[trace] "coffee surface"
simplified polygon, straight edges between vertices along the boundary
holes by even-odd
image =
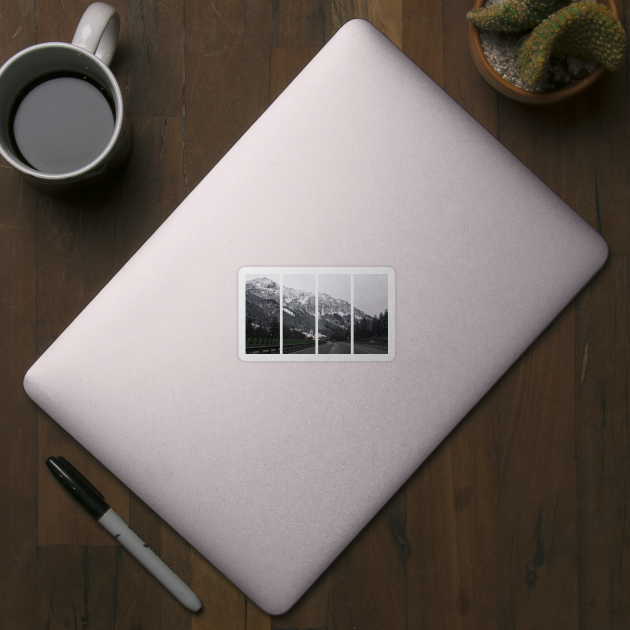
[[[112,137],[114,129],[114,115],[104,89],[78,76],[58,76],[35,83],[33,87],[27,87],[15,111],[12,128],[14,139],[22,158],[36,170],[52,174],[69,173],[80,169],[95,160],[104,150]]]

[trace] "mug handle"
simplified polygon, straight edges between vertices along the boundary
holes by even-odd
[[[116,49],[120,28],[120,17],[116,9],[103,2],[95,2],[86,9],[80,20],[71,43],[93,54],[109,66],[113,58]]]

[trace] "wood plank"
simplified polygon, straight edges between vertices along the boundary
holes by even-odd
[[[184,196],[182,123],[181,118],[150,117],[131,117],[134,133],[134,146],[126,169],[121,180],[121,189],[115,211],[115,232],[109,249],[113,254],[111,276],[123,266],[183,200]]]
[[[330,37],[331,17],[331,4],[329,0],[272,0],[272,46],[293,47],[308,47],[321,46],[327,42]]]
[[[192,613],[186,609],[143,567],[125,549],[119,555],[117,572],[118,590],[118,608],[120,612],[116,619],[116,628],[145,627],[157,630],[190,630],[192,623]],[[182,538],[139,499],[132,494],[130,500],[130,526],[151,549],[179,576],[190,585],[190,546]]]
[[[628,361],[630,354],[630,261],[628,256],[613,255],[597,277],[579,297],[576,307],[576,417],[579,559],[579,617],[581,629],[630,628],[630,568],[626,559],[630,549],[630,529],[626,526],[630,494],[630,461],[627,455],[630,448],[630,436],[628,432],[630,376]]]
[[[626,213],[619,210],[630,205],[630,181],[626,175],[628,166],[627,153],[621,148],[630,141],[630,122],[624,110],[630,95],[622,73],[603,76],[597,87],[565,101],[541,107],[514,102],[504,97],[498,98],[499,140],[607,239],[612,253],[629,253],[630,221]],[[523,142],[524,133],[528,135],[527,142]]]
[[[403,26],[402,33],[402,50],[409,57],[440,86],[444,88],[444,79],[443,36],[444,32],[443,15],[443,4],[441,0],[403,0],[402,15]]]
[[[500,96],[498,113],[499,125],[499,139],[506,147],[571,206],[597,228],[595,167],[594,156],[591,146],[592,131],[584,124],[589,116],[595,115],[594,105],[587,94],[568,101],[551,105],[541,110],[535,106],[519,103]],[[528,135],[527,142],[523,142],[523,133]]]
[[[366,19],[382,32],[397,46],[402,50],[403,24],[403,0],[332,0],[332,30],[333,34],[344,24],[351,19],[356,18]]]
[[[61,5],[50,0],[39,0],[36,5],[37,43],[50,42],[71,42],[80,19],[88,5],[82,2],[69,2]],[[124,39],[125,13],[125,2],[118,0],[112,0],[109,4],[117,10],[121,17],[121,38]]]
[[[127,101],[129,116],[181,116],[183,107],[183,0],[137,0],[127,4],[126,15],[126,39]]]
[[[270,616],[249,599],[250,598],[245,597],[246,617],[245,630],[270,630],[271,626],[270,621]]]
[[[336,630],[373,629],[404,630],[407,624],[406,570],[410,547],[406,532],[406,488],[403,487],[342,553],[332,566],[332,627]]]
[[[36,280],[36,192],[24,182],[16,171],[0,158],[0,300],[0,437],[0,443],[5,446],[0,467],[0,501],[2,513],[0,517],[0,592],[0,619],[14,630],[28,630],[36,626],[33,585],[36,580],[36,544],[37,526],[36,497],[37,487],[36,408],[25,395],[21,384],[24,374],[36,358],[35,328]],[[2,4],[0,26],[0,65],[25,46],[34,44],[36,39],[33,3],[25,0]]]
[[[247,614],[246,599],[241,591],[193,548],[191,563],[191,587],[203,602],[203,608],[192,620],[192,630],[247,630]]]
[[[157,220],[160,225],[178,207],[185,197],[184,180],[184,155],[183,122],[181,117],[164,119],[164,124],[159,152],[160,173],[159,178],[159,213]]]
[[[191,191],[269,105],[269,47],[271,43],[271,13],[268,2],[255,0],[244,3],[236,3],[230,0],[222,0],[211,3],[199,2],[185,8],[185,123],[186,191]]]
[[[444,79],[443,86],[445,90],[493,135],[497,136],[497,105],[498,93],[488,85],[478,72],[472,60],[468,45],[468,23],[465,16],[472,4],[469,0],[450,0],[443,4],[443,67]]]
[[[628,184],[618,171],[614,183],[609,176],[612,158],[617,162],[621,157],[610,152],[601,131],[609,129],[608,118],[602,116],[604,102],[601,91],[592,90],[570,100],[542,108],[515,103],[501,97],[499,101],[499,139],[557,193],[602,233],[608,230],[604,227],[606,215],[614,218],[619,214],[614,202],[615,195],[625,196]],[[565,544],[560,558],[554,558],[565,564],[563,573],[557,568],[554,590],[557,599],[552,603],[539,599],[539,592],[528,602],[527,613],[520,609],[514,613],[518,619],[541,618],[543,609],[548,605],[553,614],[544,616],[551,625],[554,615],[560,623],[559,603],[563,598],[567,607],[567,619],[574,619],[577,626],[578,612],[575,605],[577,572],[575,554],[584,555],[581,540],[578,550],[574,551],[576,526],[571,515],[574,508],[569,504],[568,490],[572,481],[568,476],[575,466],[569,459],[568,446],[562,448],[566,462],[565,480],[559,487],[566,512],[560,523],[566,531]],[[550,528],[551,497],[546,496],[547,505],[539,513],[540,521],[534,518],[535,505],[532,499],[528,517],[528,535],[540,543],[537,548],[542,550],[553,532],[544,535],[544,522]],[[581,627],[584,619],[586,589],[580,569],[580,593],[579,616]],[[610,107],[619,108],[619,95],[609,86],[607,96]],[[527,574],[532,582],[539,573],[535,570],[536,550],[529,561]],[[511,610],[514,604],[505,602],[514,595],[504,588],[502,604]],[[626,132],[625,121],[621,116],[617,131],[622,139]],[[582,413],[578,398],[576,421],[579,435]],[[501,544],[504,556],[512,552],[504,539]],[[618,80],[612,77],[603,79],[601,85]],[[576,501],[584,500],[581,490]],[[572,439],[566,426],[567,440]],[[549,457],[556,457],[550,450]],[[543,557],[538,553],[538,562]],[[620,225],[622,235],[625,228]]]
[[[408,630],[417,630],[425,628],[479,628],[494,627],[489,621],[496,619],[497,540],[498,456],[498,426],[500,387],[496,386],[467,416],[412,477],[407,486],[407,530],[411,553],[407,566]]]
[[[11,2],[4,2],[2,6],[2,20],[0,20],[0,64],[4,64],[9,58],[24,48],[37,43],[35,23],[35,14],[33,2],[29,0],[18,0]]]
[[[271,630],[295,630],[308,629],[308,630],[333,628],[331,600],[332,592],[332,576],[333,572],[330,568],[317,580],[289,611],[281,615],[271,616]]]
[[[574,383],[575,341],[574,306],[570,305],[507,374],[501,384],[499,439],[499,476],[497,590],[498,602],[497,623],[500,627],[554,629],[561,627],[574,628],[578,626],[577,539],[576,523],[577,513],[575,445],[575,387]]]
[[[114,626],[114,620],[116,609],[116,547],[94,547],[70,545],[66,546],[43,547],[38,550],[38,571],[36,585],[32,590],[37,593],[35,609],[38,622],[32,627],[43,628],[50,630],[65,630],[78,627],[99,630],[111,630]]]
[[[110,505],[128,522],[129,512],[127,488],[99,462],[55,422],[41,410],[38,410],[38,456],[37,460],[38,482],[37,502],[38,514],[38,546],[57,545],[86,545],[117,546],[116,542],[70,495],[59,483],[44,464],[49,456],[64,456],[101,491]]]
[[[270,49],[270,101],[275,100],[280,94],[304,68],[321,49],[321,47],[275,47]]]
[[[31,585],[35,579],[36,561],[35,551],[37,528],[36,492],[37,486],[36,407],[27,397],[22,386],[23,376],[37,358],[35,338],[36,288],[36,192],[22,181],[18,173],[4,161],[0,160],[0,289],[0,399],[0,444],[5,446],[0,467],[0,495],[2,499],[2,515],[0,519],[0,585],[3,595],[0,599],[0,619],[11,620],[11,627],[18,629],[32,628]]]
[[[595,199],[590,205],[591,214],[587,218],[602,234],[607,241],[611,252],[619,254],[630,254],[630,214],[627,210],[630,206],[630,194],[629,161],[627,148],[630,144],[630,121],[628,106],[630,102],[630,65],[626,62],[618,72],[605,74],[587,96],[592,99],[593,105],[579,127],[574,128],[574,132],[585,135],[582,128],[586,128],[588,134],[582,146],[582,153],[588,152],[593,168],[590,179],[593,183]],[[617,5],[625,8],[626,17],[630,12],[630,3],[624,2]],[[573,169],[576,165],[573,160],[566,166]],[[574,183],[579,182],[576,176]]]

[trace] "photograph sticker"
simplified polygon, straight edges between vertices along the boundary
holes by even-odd
[[[321,267],[249,267],[240,269],[238,278],[239,320],[238,353],[241,359],[247,361],[391,361],[395,355],[394,343],[395,339],[395,275],[393,269],[386,267],[349,267],[343,268]]]

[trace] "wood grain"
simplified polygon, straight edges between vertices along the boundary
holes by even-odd
[[[578,623],[575,426],[574,346],[575,342],[574,307],[570,305],[502,379],[499,431],[499,463],[497,589],[497,623],[509,628],[576,628]]]
[[[328,569],[308,590],[296,604],[284,615],[271,616],[271,630],[316,629],[327,629],[333,627],[332,606],[333,569]]]
[[[37,562],[36,548],[37,536],[37,437],[36,408],[25,395],[22,386],[23,375],[36,358],[35,328],[36,278],[37,265],[36,250],[36,194],[4,160],[0,158],[0,443],[3,447],[0,462],[0,539],[0,619],[8,621],[15,630],[26,630],[35,626],[35,609],[33,605],[33,584],[36,580]],[[20,1],[0,6],[0,64],[4,62],[22,48],[35,43],[36,36],[33,3]]]
[[[443,0],[443,57],[444,79],[443,88],[452,97],[492,134],[497,137],[497,104],[498,94],[485,82],[476,69],[470,55],[468,47],[467,31],[468,25],[464,16],[471,7],[471,3],[467,0]]]
[[[407,567],[408,630],[429,628],[484,628],[496,615],[498,490],[498,425],[501,388],[493,388],[411,478],[407,485],[407,531],[411,549]]]
[[[444,58],[442,53],[443,47],[443,1],[427,0],[403,0],[402,13],[403,11],[402,48],[403,52],[439,85],[444,88]]]
[[[630,405],[627,394],[630,387],[628,360],[630,356],[630,336],[627,325],[630,320],[630,261],[628,256],[613,255],[599,275],[576,301],[576,351],[575,364],[578,516],[579,605],[580,629],[630,627],[630,608],[629,599],[630,571],[627,559],[630,552],[630,529],[626,526],[630,500],[630,435],[628,428]]]
[[[344,24],[351,19],[360,18],[367,20],[377,28],[402,50],[402,35],[403,31],[402,24],[403,0],[332,0],[332,30],[333,34]]]
[[[49,456],[64,456],[101,491],[110,505],[128,522],[129,514],[128,491],[124,485],[57,424],[42,411],[38,410],[38,504],[38,546],[59,545],[84,545],[117,546],[116,542],[103,528],[98,526],[86,510],[82,509],[70,495],[55,479],[44,463]]]
[[[391,630],[402,630],[407,627],[407,607],[406,576],[407,562],[410,552],[410,543],[407,538],[406,527],[406,488],[403,487],[342,553],[332,566],[332,626],[337,630],[352,630],[356,628],[387,628]]]
[[[194,2],[186,6],[185,21],[185,111],[186,191],[191,191],[269,105],[269,47],[271,43],[271,14],[269,4],[260,0],[238,3],[231,0],[222,0],[211,3]]]
[[[26,371],[37,357],[35,337],[36,270],[37,266],[35,242],[36,224],[36,192],[21,181],[17,173],[0,159],[0,198],[13,203],[0,202],[0,361],[0,443],[3,447],[0,463],[0,567],[0,591],[0,618],[12,620],[15,630],[32,628],[34,623],[32,607],[29,603],[36,570],[37,514],[37,408],[27,397],[22,387],[22,380]]]
[[[245,596],[222,574],[194,549],[193,549],[191,567],[191,587],[198,595],[203,603],[203,608],[193,619],[192,630],[246,630],[247,614],[247,605]]]
[[[45,628],[49,630],[67,630],[71,628],[87,628],[101,630],[107,630],[114,627],[114,619],[117,608],[116,547],[108,547],[72,545],[64,546],[43,547],[38,550],[38,565],[37,580],[33,585],[38,595],[35,608],[37,621],[31,628]]]
[[[331,3],[325,0],[272,0],[272,36],[271,45],[283,47],[308,47],[321,46],[327,42],[330,37],[331,21]]]
[[[129,43],[125,49],[128,113],[132,116],[181,116],[183,107],[183,0],[137,0],[126,4],[126,38]]]
[[[118,271],[145,242],[184,198],[182,118],[148,117],[132,117],[134,136],[134,146],[126,169],[119,183],[120,187],[114,212],[115,228],[109,252],[113,271]]]
[[[621,103],[627,103],[630,95],[625,78],[621,73],[605,75],[594,89],[567,100],[541,108],[511,101],[503,96],[499,96],[498,123],[500,141],[530,168],[573,208],[606,238],[612,253],[627,253],[630,240],[628,213],[619,211],[630,203],[630,182],[624,174],[627,170],[627,154],[622,155],[622,146],[630,140],[630,122]],[[528,133],[528,142],[523,142],[523,133]]]

